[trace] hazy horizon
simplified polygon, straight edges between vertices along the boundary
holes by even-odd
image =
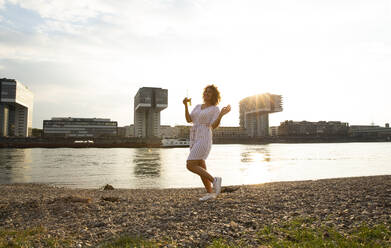
[[[193,107],[202,100],[202,91],[205,86],[212,83],[218,86],[222,95],[220,107],[231,103],[233,111],[222,120],[221,126],[239,126],[239,101],[248,96],[265,93],[283,95],[283,112],[270,114],[270,126],[275,126],[284,120],[304,121],[338,121],[347,122],[351,125],[383,125],[391,121],[391,103],[389,99],[391,76],[389,72],[391,65],[391,1],[354,1],[348,0],[334,1],[284,0],[268,2],[249,0],[223,0],[121,1],[109,2],[101,0],[76,1],[24,0],[0,0],[0,78],[16,79],[28,87],[34,94],[33,128],[42,128],[42,121],[56,117],[110,118],[121,126],[133,124],[133,99],[140,87],[158,87],[168,89],[168,108],[161,112],[161,125],[186,125],[182,100],[186,95],[193,98]]]

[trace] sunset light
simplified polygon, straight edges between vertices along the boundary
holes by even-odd
[[[238,0],[0,0],[0,247],[116,247],[227,247],[391,247],[391,0],[280,0],[274,1]]]

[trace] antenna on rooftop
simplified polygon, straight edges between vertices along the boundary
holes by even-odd
[[[375,124],[373,120],[373,113],[371,113],[371,118],[372,122],[371,120],[371,126],[374,126]]]

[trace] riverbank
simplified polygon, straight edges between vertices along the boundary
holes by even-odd
[[[0,148],[156,148],[161,146],[160,143],[161,143],[160,139],[156,138],[145,139],[141,138],[118,138],[114,137],[98,138],[35,138],[9,138],[11,137],[3,138],[0,137]]]
[[[0,148],[173,148],[172,146],[168,147],[162,146],[160,138],[152,138],[148,139],[138,138],[120,138],[112,137],[110,138],[82,138],[78,139],[74,138],[0,138]],[[255,138],[245,137],[231,138],[213,137],[213,144],[261,144],[284,143],[341,143],[364,142],[391,142],[391,137],[312,137],[271,137]],[[180,148],[184,146],[176,146]]]
[[[206,246],[214,240],[221,238],[229,242],[241,241],[250,246],[260,246],[263,240],[259,238],[259,230],[266,225],[276,226],[283,222],[304,218],[312,227],[331,226],[344,233],[364,223],[369,226],[380,224],[391,225],[391,176],[374,176],[364,177],[293,182],[281,182],[242,186],[236,191],[223,193],[215,200],[202,202],[197,199],[204,194],[202,188],[186,189],[164,189],[160,190],[148,189],[133,189],[97,190],[58,188],[46,185],[28,184],[0,185],[0,230],[20,230],[28,228],[42,228],[46,231],[41,240],[49,237],[61,240],[73,247],[94,247],[124,234],[178,247],[189,246]],[[39,246],[40,240],[35,240],[35,244]]]

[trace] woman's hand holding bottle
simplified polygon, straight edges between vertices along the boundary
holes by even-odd
[[[191,98],[189,98],[185,97],[183,101],[183,104],[186,105],[187,105],[188,102],[191,107]]]

